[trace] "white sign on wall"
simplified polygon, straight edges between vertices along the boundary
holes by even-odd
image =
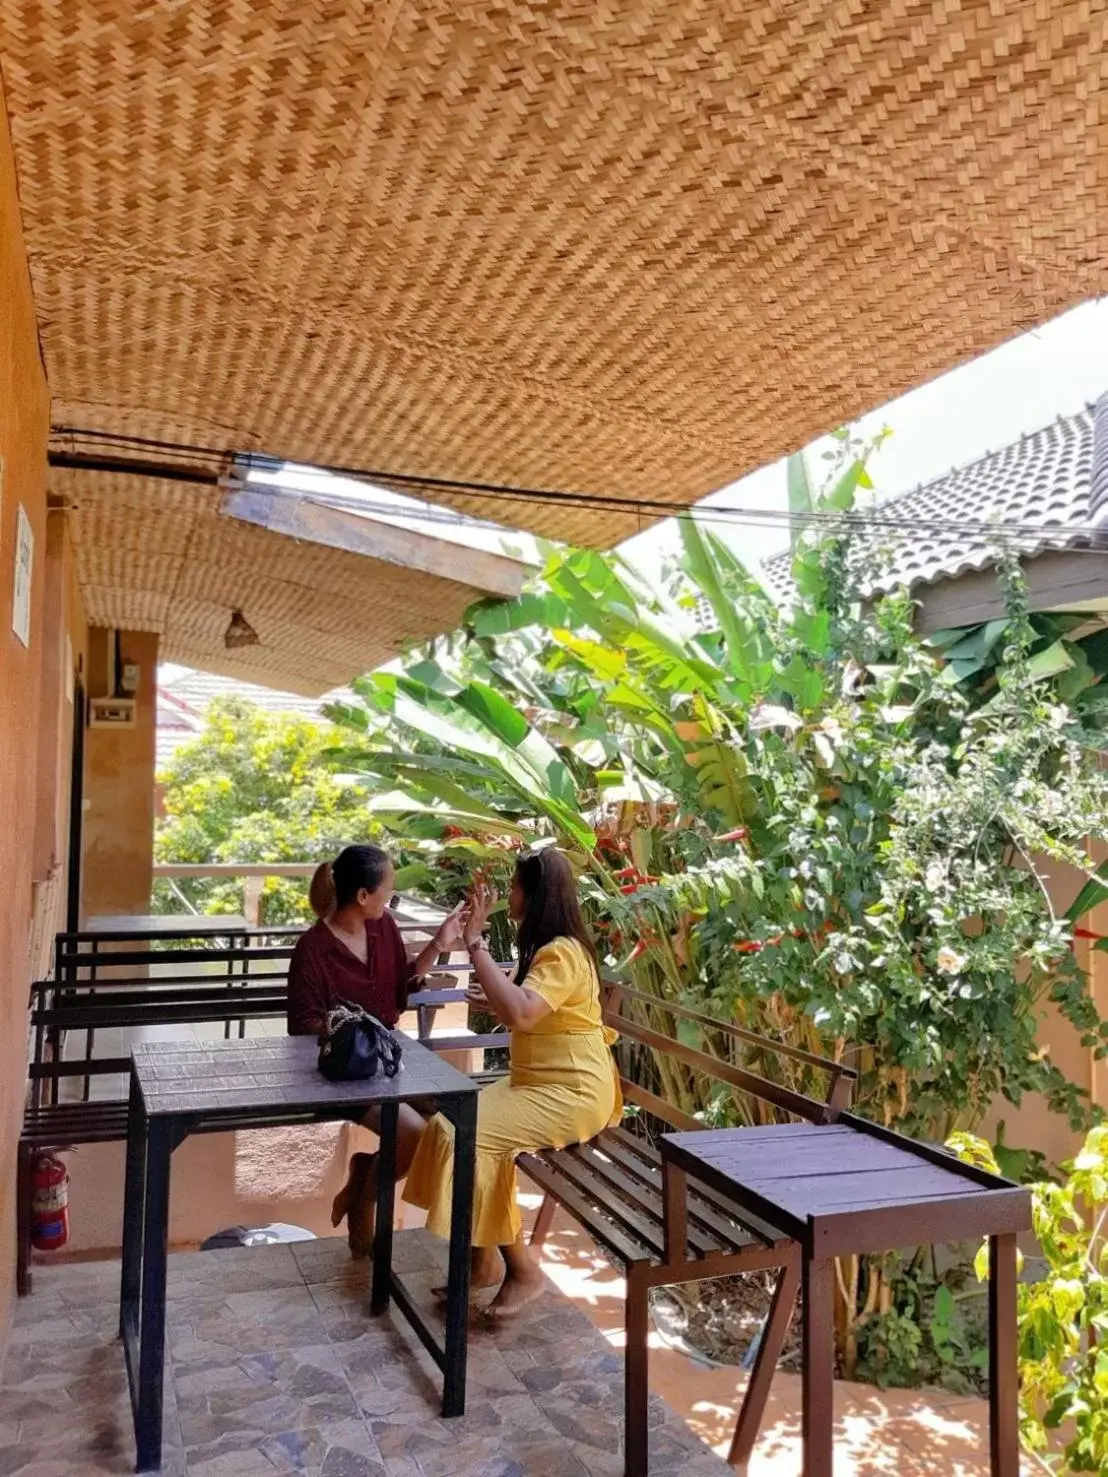
[[[12,626],[17,637],[26,647],[30,645],[31,603],[34,537],[30,521],[21,503],[17,512],[17,531],[16,540]]]

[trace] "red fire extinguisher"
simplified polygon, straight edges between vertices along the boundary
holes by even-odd
[[[57,1250],[66,1244],[69,1238],[68,1195],[69,1176],[65,1164],[55,1155],[41,1154],[36,1157],[32,1169],[32,1198],[31,1241],[35,1249],[45,1251]]]

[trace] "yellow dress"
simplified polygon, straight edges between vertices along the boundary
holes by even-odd
[[[512,1244],[521,1232],[521,1218],[516,1199],[515,1161],[518,1154],[587,1141],[621,1117],[622,1105],[617,1073],[610,1048],[617,1034],[602,1025],[599,983],[587,952],[575,939],[558,938],[538,951],[524,983],[552,1008],[531,1030],[510,1032],[510,1075],[482,1090],[478,1101],[475,1187],[472,1244],[478,1248]],[[403,1199],[427,1211],[431,1231],[445,1238],[449,1234],[452,1182],[453,1126],[439,1114],[426,1125],[407,1177]]]

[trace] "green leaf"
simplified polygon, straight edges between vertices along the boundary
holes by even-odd
[[[993,651],[997,644],[1011,626],[1009,618],[1003,618],[978,626],[963,634],[962,638],[946,648],[945,656],[948,661],[976,661],[979,665]],[[933,638],[929,638],[931,644],[936,644]]]
[[[1098,868],[1095,876],[1086,883],[1065,913],[1066,920],[1073,922],[1108,899],[1108,861]]]
[[[1079,646],[1089,663],[1092,670],[1100,677],[1108,677],[1108,624],[1091,633],[1075,644]]]
[[[469,608],[465,619],[479,637],[494,637],[536,626],[549,628],[571,624],[570,610],[565,601],[553,593],[524,593],[514,599],[488,603],[482,602]]]
[[[458,703],[481,722],[502,741],[514,748],[519,748],[532,730],[525,717],[500,694],[486,684],[474,681],[458,691],[455,695]],[[557,759],[552,749],[549,757]]]
[[[1041,681],[1074,667],[1074,660],[1069,651],[1065,642],[1060,640],[1028,659],[1028,675],[1032,681]]]
[[[768,652],[764,648],[761,635],[742,620],[724,585],[711,541],[704,536],[694,519],[681,520],[680,531],[686,557],[686,567],[708,600],[722,632],[731,670],[741,680],[749,681],[758,675],[756,669],[765,662]]]
[[[413,862],[396,868],[394,882],[396,890],[400,892],[414,892],[423,889],[430,890],[436,881],[435,870],[423,862]]]
[[[462,829],[496,833],[526,839],[532,834],[528,829],[504,817],[490,815],[476,810],[445,806],[406,791],[394,790],[370,799],[370,811],[374,818],[386,822],[416,816],[432,817],[444,827],[452,825]]]
[[[834,487],[819,499],[821,508],[828,508],[836,511],[847,512],[853,508],[855,500],[855,492],[861,484],[871,485],[866,475],[864,462],[857,458],[843,473]]]
[[[644,828],[637,827],[632,831],[631,840],[632,859],[641,873],[649,874],[651,865],[652,840],[650,831]]]
[[[805,454],[801,451],[789,456],[786,468],[788,504],[790,515],[790,542],[794,547],[813,510],[813,496]]]
[[[791,623],[797,639],[817,658],[823,658],[828,651],[830,627],[830,615],[828,611],[809,612],[802,609],[793,612]]]
[[[972,627],[960,627],[956,628],[947,628],[934,632],[924,634],[923,639],[926,645],[940,651],[944,651],[959,642],[971,631],[978,628]]]
[[[558,645],[572,654],[588,671],[606,682],[619,680],[627,671],[627,659],[624,652],[564,629],[554,629],[551,634]]]

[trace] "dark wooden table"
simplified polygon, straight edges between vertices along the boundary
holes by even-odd
[[[1016,1297],[1018,1232],[1031,1228],[1030,1191],[848,1113],[832,1124],[792,1124],[667,1134],[662,1137],[664,1221],[668,1257],[683,1256],[687,1233],[687,1181],[690,1176],[795,1237],[801,1248],[803,1304],[802,1413],[804,1477],[831,1477],[833,1468],[834,1258],[929,1243],[990,1238],[990,1424],[992,1477],[1019,1477]]]
[[[134,1415],[138,1472],[158,1469],[161,1460],[169,1194],[171,1154],[190,1133],[341,1120],[360,1121],[371,1106],[382,1109],[379,1185],[370,1312],[383,1313],[392,1297],[443,1372],[443,1415],[464,1414],[471,1230],[477,1102],[477,1085],[430,1050],[410,1039],[403,1040],[403,1069],[393,1078],[376,1077],[362,1082],[331,1083],[317,1071],[318,1046],[313,1037],[248,1039],[199,1045],[194,1042],[141,1045],[132,1052],[122,1257],[120,1325]],[[391,1268],[398,1105],[414,1099],[432,1099],[455,1128],[453,1193],[444,1343],[440,1346]]]

